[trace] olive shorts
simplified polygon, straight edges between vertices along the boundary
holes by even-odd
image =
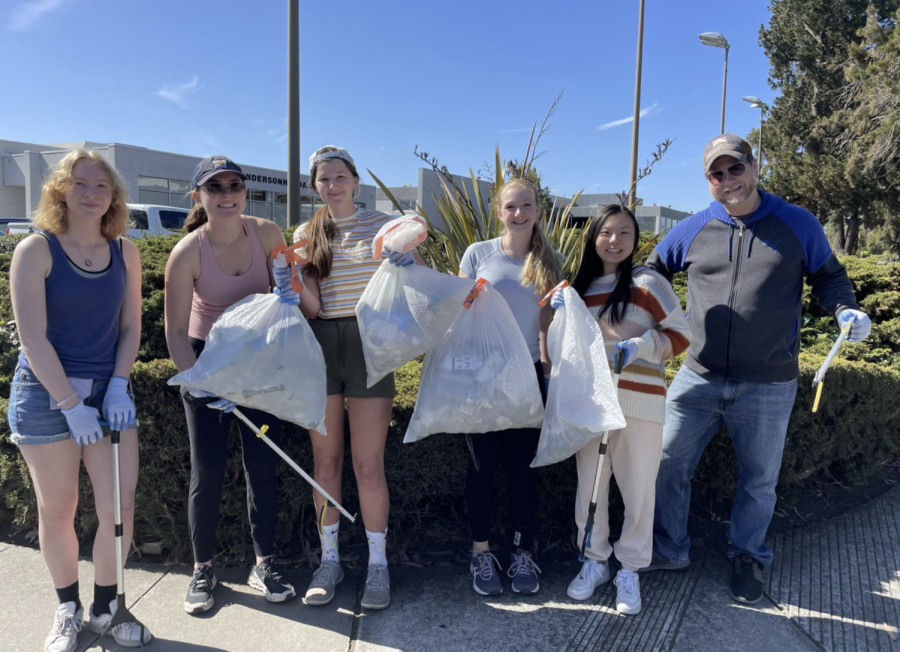
[[[308,322],[322,349],[326,364],[327,374],[327,394],[358,398],[393,398],[395,394],[394,373],[387,375],[369,389],[367,385],[367,372],[358,324],[356,317],[341,317],[330,319],[313,319]]]

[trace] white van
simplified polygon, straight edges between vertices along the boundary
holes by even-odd
[[[189,211],[187,209],[169,206],[142,204],[127,204],[129,211],[129,227],[125,236],[133,239],[141,238],[147,235],[175,235],[180,234]],[[29,221],[24,222],[11,222],[6,231],[6,235],[38,232]]]

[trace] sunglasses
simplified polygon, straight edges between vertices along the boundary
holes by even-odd
[[[721,184],[725,178],[726,172],[735,178],[742,176],[747,170],[746,164],[742,163],[735,163],[727,168],[726,170],[719,170],[708,173],[707,177],[709,181],[715,185]]]
[[[217,182],[212,182],[205,184],[202,186],[208,193],[216,195],[227,193],[233,193],[235,194],[241,192],[245,189],[245,185],[239,181],[234,181],[228,184],[224,184]]]

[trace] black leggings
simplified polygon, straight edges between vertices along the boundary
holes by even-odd
[[[183,400],[191,448],[191,475],[188,502],[188,517],[195,562],[206,562],[213,556],[227,457],[228,435],[231,422],[234,417],[205,406],[185,396]],[[264,557],[274,554],[277,501],[276,464],[279,457],[242,422],[238,421],[240,431],[244,472],[247,485],[247,503],[255,554]],[[268,425],[267,437],[277,445],[281,444],[282,426],[280,420],[266,413],[246,408],[240,408],[242,413],[257,426]],[[198,358],[204,346],[205,341],[191,338],[191,345]]]
[[[466,485],[466,502],[471,533],[473,541],[488,541],[494,500],[494,475],[502,457],[505,461],[509,485],[510,508],[514,533],[511,544],[515,547],[530,550],[532,546],[536,499],[534,471],[530,466],[535,456],[540,434],[540,428],[522,428],[470,435],[475,458],[479,461],[477,471],[470,453]],[[535,366],[543,401],[547,400],[542,366],[539,361]]]

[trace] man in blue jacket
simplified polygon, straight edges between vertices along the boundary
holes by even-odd
[[[647,264],[668,278],[684,269],[688,275],[687,317],[693,334],[687,357],[668,391],[661,464],[657,480],[653,562],[645,570],[685,570],[689,564],[690,539],[687,532],[692,476],[705,448],[723,425],[727,426],[738,460],[739,478],[728,533],[728,555],[733,564],[731,595],[737,601],[754,605],[763,598],[762,569],[772,564],[773,552],[764,542],[776,501],[776,489],[788,423],[797,388],[801,298],[805,276],[818,300],[842,324],[851,320],[850,342],[866,339],[871,327],[870,318],[859,310],[846,271],[834,255],[817,218],[804,209],[757,189],[758,171],[750,145],[736,134],[723,134],[709,141],[704,150],[705,175],[714,200],[708,208],[681,221],[657,246]]]

